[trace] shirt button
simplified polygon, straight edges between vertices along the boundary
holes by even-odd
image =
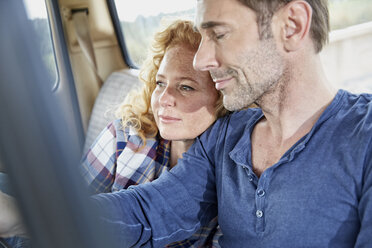
[[[265,191],[262,189],[261,189],[257,191],[257,195],[260,197],[263,197],[265,195]]]
[[[251,183],[253,181],[253,177],[250,173],[248,176],[248,179]]]
[[[263,211],[259,210],[257,210],[256,213],[257,218],[261,218],[263,215]]]

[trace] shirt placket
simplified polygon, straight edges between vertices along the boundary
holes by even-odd
[[[259,179],[250,168],[244,166],[247,174],[248,181],[254,185],[255,191],[255,214],[254,212],[255,220],[255,227],[256,231],[258,234],[262,234],[265,230],[265,209],[266,197],[266,193],[269,183],[269,178],[271,178],[271,172],[268,172],[269,169],[264,172]]]
[[[258,234],[262,234],[265,230],[266,212],[265,206],[267,206],[266,201],[267,197],[268,187],[272,172],[272,169],[269,168],[264,172],[258,180],[256,189],[255,193],[256,213],[255,211],[256,221],[256,231]]]
[[[265,230],[265,224],[267,220],[266,210],[267,202],[267,196],[269,192],[269,188],[270,182],[273,176],[274,171],[279,167],[284,165],[293,160],[294,156],[302,150],[303,150],[305,146],[302,142],[293,149],[290,153],[283,156],[277,163],[265,170],[259,179],[253,172],[252,175],[248,175],[248,180],[256,184],[255,198],[256,208],[255,216],[256,214],[256,232],[259,234],[263,234]],[[249,180],[252,176],[253,180]]]

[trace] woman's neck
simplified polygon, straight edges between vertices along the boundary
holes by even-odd
[[[175,141],[171,141],[170,160],[170,165],[172,169],[177,163],[178,158],[182,158],[182,154],[188,150],[192,144],[193,144],[194,140],[173,140]]]

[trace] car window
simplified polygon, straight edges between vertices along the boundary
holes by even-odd
[[[342,29],[351,26],[363,23],[372,21],[372,4],[371,0],[329,0],[329,6],[331,25],[332,30]]]
[[[371,0],[329,0],[330,21],[331,27],[330,41],[323,51],[321,55],[328,80],[337,88],[341,88],[355,93],[372,92],[372,72],[370,68],[372,61],[372,51],[369,46],[372,42],[372,4]]]
[[[28,19],[31,21],[32,25],[36,32],[38,41],[38,45],[37,49],[42,56],[42,60],[46,67],[48,71],[48,82],[50,82],[52,89],[56,88],[58,80],[57,67],[52,39],[51,34],[49,20],[48,20],[46,4],[44,0],[24,0],[26,8]]]
[[[181,18],[193,20],[195,12],[195,7],[196,1],[192,0],[182,1],[159,0],[155,1],[151,0],[138,0],[134,1],[124,0],[115,0],[115,4],[126,46],[132,62],[139,68],[146,57],[149,46],[154,33],[161,27],[162,23],[172,19]]]

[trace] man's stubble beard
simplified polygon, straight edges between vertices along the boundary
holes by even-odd
[[[279,53],[273,39],[268,39],[260,42],[259,46],[256,50],[245,55],[238,57],[238,61],[243,61],[240,63],[248,66],[244,67],[240,69],[230,69],[225,72],[234,77],[235,81],[233,85],[226,89],[221,91],[224,96],[223,101],[225,108],[231,111],[239,110],[247,107],[254,103],[260,102],[264,95],[269,92],[277,83],[283,79],[285,65],[285,61]]]

